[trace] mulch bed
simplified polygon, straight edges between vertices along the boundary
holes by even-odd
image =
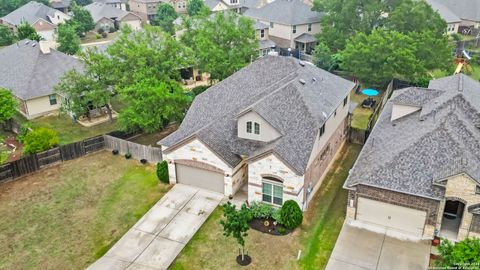
[[[240,255],[238,255],[236,259],[237,263],[242,266],[245,266],[251,263],[252,262],[252,258],[250,256],[246,255],[244,255],[244,260],[242,260],[242,256]]]
[[[257,219],[253,218],[249,223],[249,227],[255,230],[265,233],[278,236],[286,235],[292,232],[292,230],[286,228],[282,225],[280,224],[274,225],[274,221],[276,221],[271,218],[263,219]],[[285,230],[283,234],[279,232],[279,228],[283,228]],[[267,226],[264,225],[269,225]]]

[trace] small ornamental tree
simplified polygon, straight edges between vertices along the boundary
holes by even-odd
[[[12,118],[16,111],[17,105],[17,103],[14,96],[13,95],[10,91],[6,89],[0,88],[0,124],[2,124],[8,121]]]
[[[245,261],[245,254],[244,250],[245,242],[245,237],[248,235],[247,232],[249,229],[248,221],[252,219],[252,214],[244,203],[239,210],[236,210],[236,206],[228,202],[223,206],[223,215],[225,219],[221,220],[220,223],[223,227],[223,233],[225,237],[233,236],[241,247],[241,261]]]
[[[73,15],[71,20],[75,23],[77,24],[76,30],[78,35],[82,35],[87,32],[95,28],[95,24],[91,15],[89,11],[88,11],[84,8],[74,3],[73,3],[71,7]]]
[[[59,44],[58,50],[62,52],[67,54],[72,55],[76,54],[80,49],[80,39],[77,34],[77,27],[75,23],[72,23],[68,24],[62,24],[58,26],[58,37],[57,41]]]
[[[158,179],[163,183],[168,184],[169,182],[168,164],[167,161],[164,160],[164,161],[157,163],[157,166],[156,171]]]
[[[439,260],[435,263],[443,269],[476,269],[480,264],[480,238],[467,238],[455,244],[445,239],[443,239],[438,249],[440,253]]]
[[[299,206],[295,201],[291,200],[287,200],[283,205],[280,211],[280,216],[284,226],[288,228],[289,229],[294,229],[299,226],[302,222],[303,218],[303,214]]]
[[[24,143],[24,150],[26,154],[31,154],[47,150],[54,147],[58,145],[59,141],[58,135],[57,135],[56,131],[46,128],[39,128],[30,132],[25,136]]]
[[[31,25],[26,22],[22,22],[17,28],[17,36],[19,40],[28,39],[38,41],[40,41],[41,37]]]

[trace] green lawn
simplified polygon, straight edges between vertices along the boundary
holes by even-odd
[[[360,94],[361,95],[355,94],[353,90],[351,94],[350,93],[350,98],[351,102],[355,102],[357,105],[352,114],[351,125],[353,128],[362,129],[367,129],[370,118],[373,113],[373,109],[367,108],[362,108],[361,105],[363,101],[363,100],[367,98],[367,96]],[[378,105],[381,100],[382,95],[377,95],[379,96],[373,97],[376,101]]]
[[[347,199],[347,192],[341,188],[344,182],[362,147],[355,145],[347,145],[342,151],[340,159],[335,162],[312,201],[307,212],[302,226],[291,234],[286,236],[275,236],[264,234],[254,230],[250,230],[246,239],[246,249],[254,261],[246,269],[321,269],[325,267],[343,223]],[[171,267],[175,270],[192,269],[243,269],[235,263],[235,258],[238,253],[238,247],[232,238],[225,238],[222,234],[222,228],[218,221],[222,218],[222,208],[218,207],[184,249]],[[299,263],[296,259],[299,250],[302,250],[302,257]]]
[[[15,181],[0,184],[0,269],[84,269],[100,257],[154,204],[167,192],[169,187],[158,182],[153,166],[145,166],[136,161],[113,155],[105,151],[94,154],[49,168]]]
[[[53,115],[51,116],[46,116],[34,119],[30,121],[27,120],[21,116],[16,116],[15,119],[22,123],[29,122],[32,128],[45,127],[57,131],[60,140],[60,144],[67,144],[110,132],[118,129],[115,121],[112,123],[107,122],[95,126],[89,127],[84,127],[77,123],[74,123],[70,117],[65,115]]]

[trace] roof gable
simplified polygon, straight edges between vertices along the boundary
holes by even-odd
[[[55,17],[56,12],[61,12],[43,4],[33,1],[31,1],[26,4],[3,17],[2,20],[3,20],[13,25],[19,25],[22,21],[26,21],[27,23],[31,24],[35,23],[38,19],[43,19],[51,23],[50,19]]]
[[[311,6],[300,0],[276,0],[259,8],[253,8],[249,9],[245,12],[245,16],[247,16],[259,20],[278,23],[288,25],[298,25],[312,23],[319,23],[321,18],[323,14],[312,10]]]

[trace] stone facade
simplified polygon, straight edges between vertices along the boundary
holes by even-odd
[[[473,233],[480,234],[480,215],[473,215],[470,229],[470,233]]]
[[[303,199],[304,185],[303,176],[298,175],[283,162],[273,154],[270,154],[262,158],[249,163],[248,168],[248,199],[250,202],[255,201],[262,201],[262,180],[264,175],[271,175],[283,180],[283,202],[290,199],[295,200],[301,208],[304,202]]]
[[[465,207],[457,238],[459,241],[467,237],[468,237],[472,222],[473,217],[472,213],[468,212],[468,207],[480,203],[480,195],[476,193],[477,183],[466,174],[460,174],[448,179],[445,190],[445,200],[457,200],[465,203]]]

